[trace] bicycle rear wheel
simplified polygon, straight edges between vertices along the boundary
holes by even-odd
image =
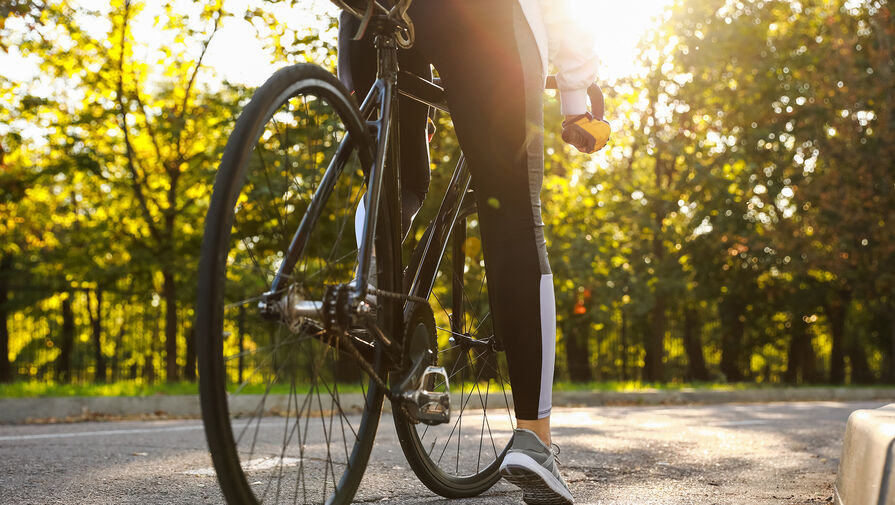
[[[382,371],[381,349],[362,327],[351,332],[356,341],[365,345],[370,367],[361,367],[336,334],[326,331],[319,316],[270,321],[257,308],[265,292],[291,290],[308,300],[323,300],[326,287],[351,282],[356,270],[355,212],[366,190],[362,166],[367,166],[371,155],[366,127],[345,89],[331,74],[314,65],[298,65],[278,71],[257,91],[241,115],[223,156],[206,222],[201,259],[196,323],[200,371],[200,392],[206,435],[221,489],[228,503],[351,503],[367,463],[380,417],[383,392],[367,371]],[[379,288],[396,289],[395,239],[388,236],[393,209],[381,211],[376,243]],[[399,302],[382,300],[377,314],[379,327],[390,333],[400,328]]]
[[[449,499],[475,496],[489,489],[500,479],[499,468],[512,437],[515,420],[513,413],[506,360],[500,344],[494,336],[478,222],[471,195],[467,195],[438,266],[433,288],[429,298],[434,314],[434,329],[428,315],[408,322],[407,335],[422,331],[434,331],[431,344],[436,352],[435,365],[444,367],[449,377],[452,415],[450,423],[433,426],[414,424],[399,411],[394,415],[396,428],[405,456],[420,480],[433,491]],[[426,242],[425,236],[412,258],[418,262]],[[444,392],[445,384],[429,384],[426,389]]]

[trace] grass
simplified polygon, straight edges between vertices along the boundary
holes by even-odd
[[[198,384],[189,382],[159,383],[151,385],[128,382],[120,382],[104,384],[61,384],[50,382],[18,382],[10,384],[0,384],[0,398],[96,396],[119,396],[123,397],[165,395],[193,395],[198,394]],[[262,394],[267,390],[267,386],[263,384],[246,385],[240,390],[240,394]],[[269,394],[287,394],[291,391],[289,384],[275,384],[270,389]],[[338,390],[342,393],[348,393],[361,392],[361,388],[357,385],[340,385]],[[301,392],[303,386],[297,386]],[[232,392],[236,387],[230,387]]]
[[[159,394],[168,395],[177,395],[198,394],[197,384],[186,382],[163,383],[151,385],[140,384],[133,382],[119,382],[103,384],[61,384],[53,382],[34,382],[16,382],[9,384],[0,384],[0,397],[14,398],[31,397],[99,396],[147,396]]]
[[[0,384],[0,398],[53,397],[88,396],[121,396],[188,395],[199,393],[197,384],[186,382],[160,383],[151,385],[132,382],[120,382],[104,384],[61,384],[50,382],[17,382],[10,384]],[[610,381],[606,382],[577,383],[559,382],[554,385],[554,391],[591,391],[610,392],[673,391],[686,389],[728,391],[777,388],[791,386],[784,384],[765,384],[743,383],[732,384],[692,382],[668,383],[648,383],[637,381]],[[260,394],[265,392],[266,388],[264,384],[248,385],[241,390],[241,394]],[[270,394],[289,394],[289,384],[276,384],[271,389]],[[357,385],[340,386],[340,392],[345,393],[361,392]],[[798,386],[803,388],[818,387],[832,387],[828,385],[818,384]],[[452,391],[460,389],[457,384],[452,384]],[[867,388],[884,386],[844,386]]]
[[[712,390],[720,390],[724,391],[761,388],[761,385],[750,383],[727,384],[721,383],[683,382],[655,383],[636,381],[608,381],[604,382],[573,383],[569,382],[559,382],[554,384],[554,391],[585,391],[618,392],[659,391],[673,391],[687,389]]]
[[[670,391],[691,390],[730,391],[776,389],[794,387],[802,389],[840,387],[859,389],[874,389],[890,387],[886,385],[855,385],[811,384],[755,383],[744,382],[740,383],[685,382],[655,383],[636,381],[608,381],[604,382],[577,383],[565,382],[554,383],[554,391],[642,392],[647,391]]]

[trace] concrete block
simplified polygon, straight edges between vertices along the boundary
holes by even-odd
[[[834,488],[834,500],[837,505],[895,505],[895,402],[879,409],[867,410],[858,410],[852,413],[848,419],[838,474]]]

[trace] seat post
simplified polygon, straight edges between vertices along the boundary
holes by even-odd
[[[385,80],[393,85],[397,84],[398,73],[399,69],[398,58],[398,46],[394,35],[386,35],[381,33],[376,35],[374,42],[377,52],[377,78]]]

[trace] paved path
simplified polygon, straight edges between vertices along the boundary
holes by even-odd
[[[672,407],[609,407],[554,410],[554,438],[561,447],[564,472],[579,503],[614,505],[651,504],[802,504],[827,503],[831,496],[846,419],[853,409],[879,407],[882,403],[838,403],[828,402]],[[10,426],[0,426],[0,502],[7,504],[189,504],[222,502],[214,477],[201,472],[211,466],[201,425],[198,421],[146,421]],[[389,417],[382,421],[368,476],[377,476],[364,481],[358,499],[366,502],[412,504],[438,504],[451,502],[433,495],[416,480],[403,458]],[[502,482],[485,495],[461,502],[468,505],[521,503],[520,494]]]

